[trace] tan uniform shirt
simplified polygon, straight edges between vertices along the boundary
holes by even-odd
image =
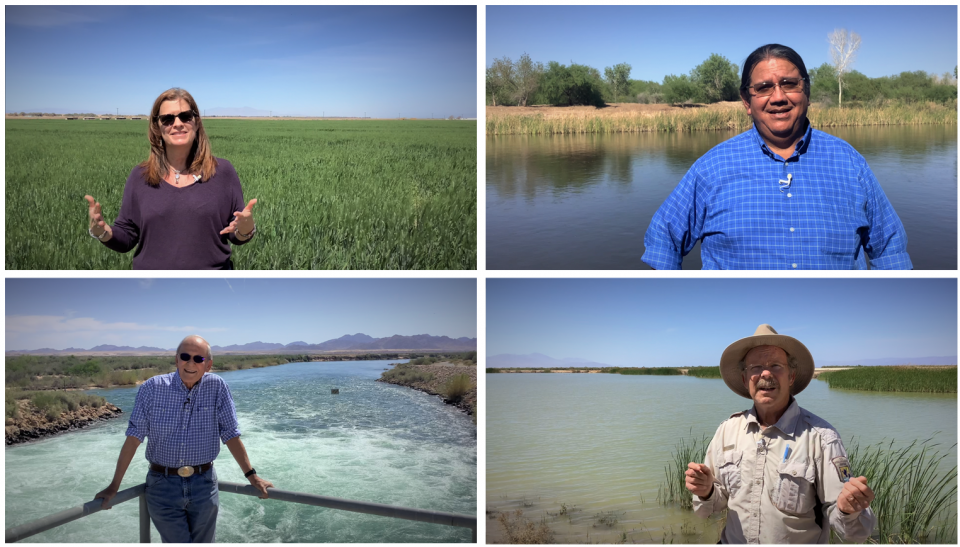
[[[698,516],[704,518],[728,508],[726,524],[721,536],[722,543],[799,543],[803,544],[828,543],[831,528],[848,541],[864,541],[872,532],[876,519],[871,508],[845,516],[835,505],[844,483],[852,476],[844,447],[838,433],[829,423],[802,408],[791,398],[791,403],[776,425],[761,429],[755,408],[735,414],[722,423],[707,449],[704,463],[712,470],[715,480],[711,497],[703,499],[693,495],[693,509]]]

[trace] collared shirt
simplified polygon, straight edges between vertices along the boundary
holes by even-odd
[[[770,150],[755,127],[722,143],[697,160],[653,217],[644,239],[645,250],[642,261],[657,269],[680,269],[682,259],[701,240],[702,269],[867,269],[865,253],[874,269],[912,269],[907,250],[905,229],[863,157],[848,143],[809,126],[787,161]]]
[[[803,544],[828,543],[831,527],[847,541],[859,542],[865,540],[872,532],[876,520],[871,508],[845,516],[835,505],[846,478],[853,477],[840,436],[830,424],[801,407],[793,400],[777,423],[765,429],[760,427],[755,408],[735,414],[721,424],[707,449],[704,462],[714,473],[714,487],[710,497],[705,499],[693,495],[693,509],[698,516],[705,518],[724,509],[728,510],[726,524],[721,536],[722,543],[799,543]]]
[[[221,441],[226,442],[241,434],[231,393],[227,384],[221,377],[206,372],[190,391],[184,386],[178,371],[167,374],[155,376],[142,383],[138,391],[126,434],[142,441],[147,438],[146,458],[150,462],[168,467],[179,467],[187,465],[202,465],[213,461],[219,453]]]

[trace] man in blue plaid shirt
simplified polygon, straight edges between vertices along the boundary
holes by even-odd
[[[756,49],[745,61],[739,94],[754,124],[750,130],[716,146],[695,163],[653,217],[644,238],[645,250],[642,260],[655,269],[680,269],[683,257],[700,241],[703,269],[867,269],[867,259],[873,269],[912,269],[904,227],[863,157],[846,142],[811,127],[806,115],[809,102],[810,80],[802,59],[793,49],[777,44],[769,44]]]
[[[219,376],[207,373],[211,370],[213,361],[209,343],[199,336],[188,336],[178,346],[176,359],[177,371],[153,377],[143,383],[139,389],[126,433],[127,437],[120,453],[113,482],[94,497],[103,499],[102,508],[109,509],[111,499],[117,494],[122,479],[140,444],[147,438],[146,458],[151,463],[146,482],[146,497],[150,516],[165,543],[214,542],[219,501],[217,479],[212,465],[220,450],[220,440],[225,443],[246,477],[265,499],[273,484],[259,477],[251,465],[242,442],[234,404],[229,388]]]

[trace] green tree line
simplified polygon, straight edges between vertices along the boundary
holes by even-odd
[[[685,74],[665,76],[661,82],[630,79],[631,65],[621,63],[599,70],[589,66],[573,63],[566,65],[552,60],[546,64],[534,61],[525,52],[516,62],[507,57],[494,60],[486,72],[486,103],[491,106],[505,105],[522,106],[537,104],[560,106],[585,105],[600,106],[613,102],[631,102],[648,104],[667,103],[710,103],[739,100],[740,67],[721,55],[715,53]],[[904,72],[897,75],[871,78],[855,70],[843,74],[843,104],[853,106],[880,105],[889,100],[903,103],[932,102],[940,104],[955,104],[957,97],[957,67],[952,73],[934,74],[922,71]],[[840,89],[835,67],[825,63],[810,71],[811,101],[827,105],[838,104]]]

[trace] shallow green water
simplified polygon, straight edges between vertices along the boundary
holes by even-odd
[[[717,543],[719,523],[697,519],[691,512],[657,503],[657,492],[677,441],[683,437],[712,437],[721,422],[734,413],[750,407],[751,402],[732,393],[721,380],[674,376],[665,377],[598,374],[491,374],[486,376],[487,394],[486,511],[512,511],[520,508],[533,523],[545,518],[558,543],[610,543],[623,540],[641,543]],[[815,380],[797,398],[800,405],[830,422],[839,432],[848,446],[853,435],[866,444],[895,439],[897,445],[934,436],[948,454],[949,468],[957,462],[957,395],[922,395],[856,392],[832,390],[823,382]],[[487,541],[502,541],[501,528],[494,520],[487,520]],[[560,515],[564,504],[568,507],[566,515]],[[615,525],[605,524],[615,517]]]

